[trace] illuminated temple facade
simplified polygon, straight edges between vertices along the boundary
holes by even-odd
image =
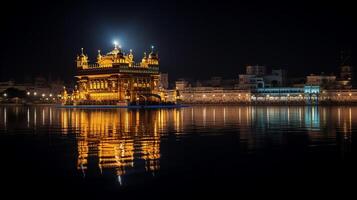
[[[161,99],[159,88],[159,60],[158,55],[152,46],[150,54],[145,52],[140,63],[135,63],[132,49],[127,54],[122,50],[120,46],[115,45],[114,49],[108,53],[103,55],[101,53],[99,49],[98,52],[96,63],[90,64],[88,57],[83,51],[76,59],[77,71],[76,75],[77,81],[77,85],[74,97],[74,101],[81,103],[90,102],[102,102],[114,104],[128,103],[148,101],[160,101]]]

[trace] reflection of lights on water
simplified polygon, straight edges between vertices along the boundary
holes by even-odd
[[[287,122],[289,125],[290,119],[290,108],[288,106],[287,110],[288,108],[287,113]]]
[[[215,109],[213,109],[213,121],[215,125],[216,116]]]
[[[115,112],[103,111],[62,110],[47,108],[51,110],[42,110],[40,118],[45,119],[42,123],[52,123],[52,119],[55,126],[59,120],[62,126],[62,131],[74,130],[79,134],[78,141],[78,163],[77,167],[79,175],[82,171],[84,177],[88,167],[89,171],[96,170],[99,174],[99,169],[104,170],[109,168],[118,170],[118,183],[125,185],[126,180],[124,176],[127,172],[131,172],[131,164],[134,163],[135,170],[144,166],[148,173],[154,175],[159,170],[160,164],[160,136],[166,133],[168,129],[173,130],[173,126],[179,131],[191,128],[193,124],[201,125],[202,121],[206,120],[206,130],[224,125],[224,123],[231,125],[232,123],[237,124],[238,128],[242,129],[241,133],[241,137],[245,137],[249,140],[249,134],[243,135],[253,127],[258,126],[267,126],[263,122],[269,121],[270,130],[264,128],[264,131],[270,131],[282,122],[288,122],[292,126],[299,127],[299,121],[306,119],[310,126],[304,127],[304,130],[315,130],[319,126],[323,127],[330,126],[331,116],[336,125],[338,120],[341,120],[341,129],[335,132],[346,132],[339,137],[351,143],[352,115],[352,109],[341,107],[340,109],[334,108],[331,111],[325,108],[319,107],[308,109],[304,107],[280,107],[282,108],[270,107],[269,109],[262,107],[232,107],[206,107],[202,106],[172,110],[166,110],[162,109],[155,111],[148,111],[148,116],[144,115],[140,112],[138,133],[134,134],[135,121],[134,120],[137,114],[135,111],[120,111],[116,110]],[[33,107],[19,110],[19,116],[23,113],[24,127],[27,119],[27,126],[32,128],[33,123],[36,124],[37,110]],[[10,118],[11,115],[9,111],[16,112],[16,108],[6,109],[0,109],[3,113],[0,117],[4,117],[4,122],[14,123]],[[106,157],[102,161],[100,168],[94,167],[100,165],[92,162],[98,157]],[[310,137],[319,137],[321,136],[312,131]],[[96,145],[102,142],[103,148],[98,150]],[[92,164],[88,165],[88,159],[91,159]],[[98,155],[98,151],[102,151],[102,155]],[[320,118],[325,122],[320,124]],[[9,121],[7,121],[7,114],[9,114]],[[174,122],[172,113],[174,113],[175,120]],[[247,127],[246,123],[252,126]],[[327,134],[334,134],[332,131]],[[214,126],[211,125],[213,119]]]
[[[118,177],[118,181],[121,187],[123,185],[121,176],[119,174]]]
[[[226,121],[226,108],[223,108],[223,122],[225,125]]]
[[[300,107],[299,110],[299,117],[300,127],[302,123],[302,111]]]
[[[6,128],[7,122],[7,110],[5,106],[4,109],[4,124]]]
[[[239,124],[241,124],[241,107],[239,107],[238,112]]]
[[[27,127],[30,127],[30,110],[31,109],[27,108]]]
[[[268,107],[266,110],[267,126],[269,127],[270,117],[270,111],[269,113],[270,109]]]
[[[50,126],[51,124],[52,126],[52,108],[50,108],[49,113]]]
[[[249,109],[250,108],[246,107],[246,125],[248,126],[251,122],[249,118]]]
[[[205,127],[206,123],[206,108],[204,108],[203,111],[202,115],[203,113],[203,124]]]
[[[36,107],[34,110],[34,127],[36,127],[37,119]]]
[[[351,132],[352,128],[352,115],[351,108],[349,108],[349,129]]]
[[[42,125],[45,125],[45,111],[46,110],[42,109]]]

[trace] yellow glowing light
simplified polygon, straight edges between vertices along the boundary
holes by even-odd
[[[349,93],[349,96],[352,96],[352,93]]]

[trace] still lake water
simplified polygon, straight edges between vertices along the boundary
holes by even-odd
[[[66,109],[47,106],[43,107],[39,106],[30,107],[2,106],[0,110],[0,123],[1,181],[7,185],[2,187],[1,192],[18,191],[12,194],[25,192],[27,196],[44,194],[43,191],[65,197],[99,197],[120,195],[154,197],[169,193],[173,196],[196,192],[218,191],[225,194],[279,188],[294,190],[321,188],[347,189],[349,180],[356,180],[356,153],[354,140],[357,126],[357,107],[316,107],[292,106],[288,107],[270,106],[198,106],[175,109],[149,109],[145,110],[127,109]]]

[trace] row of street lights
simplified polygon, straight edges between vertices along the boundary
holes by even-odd
[[[44,93],[43,92],[41,96],[43,97],[45,97],[48,96]],[[33,92],[33,96],[37,96],[37,92]],[[47,95],[50,97],[51,97],[54,95],[51,93]],[[31,94],[31,92],[27,92],[27,95],[30,96]]]
[[[44,97],[48,96],[44,93],[40,96]],[[53,94],[51,93],[47,95],[50,97],[53,97]],[[37,96],[37,92],[35,92],[34,91],[33,96]],[[3,96],[6,97],[9,95],[6,93],[4,93]],[[32,94],[29,92],[27,92],[27,95],[29,96]],[[60,95],[59,96],[60,98]]]

